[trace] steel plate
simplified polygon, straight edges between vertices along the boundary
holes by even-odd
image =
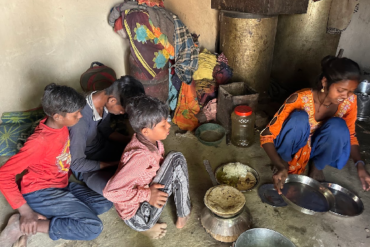
[[[258,193],[263,203],[266,203],[272,206],[277,207],[283,207],[287,206],[287,204],[284,200],[281,195],[279,195],[277,191],[275,189],[273,184],[263,184],[265,185],[261,185],[258,190]]]
[[[330,210],[330,212],[336,215],[342,216],[345,217],[351,217],[360,215],[363,211],[364,210],[364,206],[360,198],[352,192],[345,188],[337,184],[332,183],[328,183],[322,182],[321,184],[328,188],[333,194],[335,198],[335,202],[333,206]]]
[[[295,209],[303,213],[311,215],[325,213],[329,211],[333,207],[335,199],[333,195],[330,190],[315,180],[309,177],[302,175],[297,175],[289,175],[285,182],[284,187],[282,190],[282,196],[286,203],[291,206]]]
[[[258,172],[253,168],[247,165],[243,164],[239,162],[241,164],[245,166],[247,170],[247,171],[252,173],[256,180],[256,184],[254,186],[247,190],[240,190],[241,192],[245,192],[250,191],[255,188],[258,184],[260,179]],[[231,163],[235,163],[237,162],[230,162],[230,163],[224,164],[220,166],[215,170],[215,174],[216,180],[218,184],[223,184],[222,182],[217,179],[219,172],[221,172],[224,166],[225,166]],[[235,186],[234,188],[236,188]]]

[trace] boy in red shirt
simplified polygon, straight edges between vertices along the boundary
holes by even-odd
[[[190,204],[188,170],[186,161],[183,155],[178,152],[170,152],[164,160],[164,147],[161,141],[167,138],[171,125],[167,122],[168,110],[168,106],[157,99],[149,96],[140,96],[132,99],[127,106],[126,110],[129,116],[130,123],[135,132],[131,141],[127,146],[123,154],[116,174],[108,181],[107,185],[103,191],[103,195],[109,200],[113,202],[116,209],[119,215],[129,227],[155,239],[165,236],[167,224],[163,223],[157,223],[160,216],[169,196],[173,193],[178,217],[176,224],[177,229],[184,227],[189,216],[191,207]]]
[[[86,104],[85,98],[70,87],[51,84],[46,87],[42,101],[42,105],[47,117],[41,121],[34,133],[30,136],[22,149],[0,168],[0,190],[13,209],[18,209],[19,213],[12,216],[7,226],[0,235],[0,246],[9,247],[22,236],[39,232],[48,234],[52,240],[62,239],[77,240],[90,240],[96,238],[102,230],[103,226],[97,215],[109,210],[112,204],[102,196],[79,184],[73,183],[68,183],[71,158],[69,151],[69,133],[67,127],[76,124],[82,116],[80,111]],[[28,170],[21,180],[21,191],[19,191],[15,178],[24,170]]]

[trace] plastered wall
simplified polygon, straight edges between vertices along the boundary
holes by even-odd
[[[338,52],[340,49],[344,49],[343,56],[348,57],[359,63],[360,66],[370,72],[370,0],[360,0],[359,11],[353,15],[351,22],[347,29],[342,33],[338,47]]]
[[[80,90],[79,77],[89,66],[92,61],[99,61],[113,68],[119,76],[126,74],[128,43],[118,36],[107,23],[107,16],[111,7],[121,1],[113,0],[15,0],[10,1],[0,0],[0,21],[1,25],[0,32],[0,114],[6,111],[17,111],[31,109],[39,106],[44,87],[52,82],[70,86]],[[217,29],[218,12],[210,8],[211,0],[189,0],[185,1],[175,0],[165,0],[165,6],[178,15],[188,27],[190,31],[200,34],[201,46],[214,51]]]

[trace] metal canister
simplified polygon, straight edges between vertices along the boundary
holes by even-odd
[[[370,84],[368,79],[363,79],[356,90],[357,100],[358,109],[357,110],[357,119],[360,121],[366,121],[370,119]]]

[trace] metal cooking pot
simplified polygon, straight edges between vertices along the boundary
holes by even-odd
[[[370,95],[368,94],[360,93],[356,93],[357,97],[357,103],[358,107],[357,112],[357,119],[360,121],[367,121],[370,117]]]
[[[356,90],[357,93],[368,94],[370,94],[370,83],[368,79],[364,79],[359,85],[357,89]]]
[[[275,231],[265,228],[256,228],[248,230],[240,235],[236,242],[234,246],[237,247],[295,247],[295,245],[287,238],[281,234]]]

